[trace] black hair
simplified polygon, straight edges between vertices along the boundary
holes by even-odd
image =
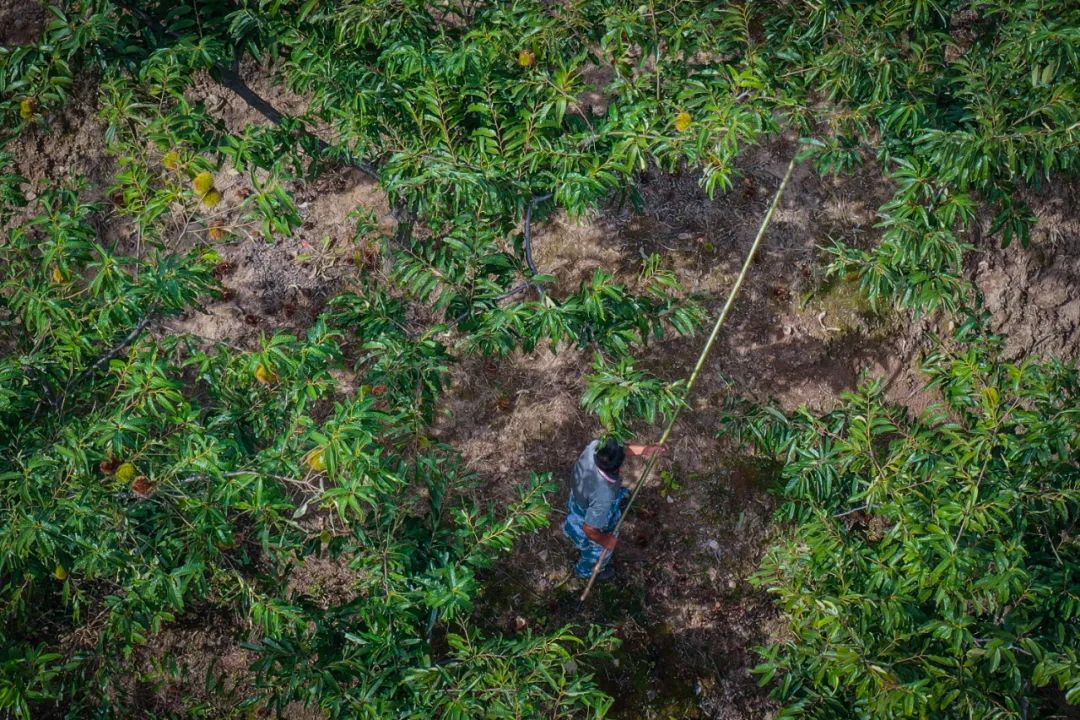
[[[623,463],[625,458],[625,449],[615,438],[609,438],[605,441],[601,441],[598,445],[594,453],[594,458],[597,466],[602,470],[606,472],[617,472]]]

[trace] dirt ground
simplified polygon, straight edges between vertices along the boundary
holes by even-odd
[[[892,193],[879,168],[869,162],[859,173],[840,178],[820,178],[804,165],[798,169],[688,412],[678,426],[662,473],[644,489],[625,526],[616,558],[619,581],[602,585],[583,607],[578,604],[579,581],[568,579],[573,554],[561,531],[566,488],[553,499],[552,526],[528,538],[491,571],[481,624],[514,633],[522,620],[534,630],[591,622],[611,628],[624,642],[613,658],[594,668],[603,686],[615,697],[614,718],[762,720],[777,710],[748,671],[758,662],[752,649],[782,629],[767,596],[748,581],[767,543],[780,529],[771,521],[776,467],[755,460],[729,438],[718,436],[723,404],[737,395],[826,411],[866,373],[887,379],[889,397],[917,411],[934,400],[922,392],[917,365],[933,323],[870,308],[848,281],[825,281],[823,246],[835,238],[866,245],[876,241],[875,211]],[[558,279],[554,293],[570,291],[600,266],[631,282],[644,256],[657,251],[713,314],[720,308],[796,145],[787,137],[746,151],[734,189],[710,200],[692,174],[670,175],[651,170],[641,178],[643,210],[614,205],[575,221],[560,213],[538,220],[534,240],[537,264]],[[158,329],[163,332],[187,332],[249,350],[272,332],[301,332],[330,298],[357,278],[354,210],[368,211],[376,232],[389,233],[394,225],[385,196],[367,179],[351,169],[336,169],[305,185],[292,184],[305,224],[291,237],[268,242],[246,232],[234,212],[247,179],[225,170],[219,175],[225,198],[220,215],[230,234],[219,246],[226,297]],[[599,432],[599,424],[579,406],[591,353],[565,348],[496,360],[468,358],[456,366],[435,433],[459,449],[495,500],[507,500],[531,472],[549,472],[562,484],[582,447]],[[1039,220],[1031,246],[1003,249],[979,235],[969,266],[999,329],[1010,335],[1010,351],[1076,358],[1080,344],[1080,220],[1076,183],[1030,193]],[[89,197],[104,197],[116,167],[105,150],[90,83],[62,116],[14,145],[18,169],[30,178],[32,193],[67,173],[89,177]],[[212,627],[169,627],[153,645],[185,649],[183,662],[193,679],[206,672],[208,656],[218,658],[232,684],[244,680],[246,659],[230,623]],[[659,341],[642,352],[642,365],[666,380],[688,376],[702,341],[701,337]],[[206,81],[192,90],[231,130],[264,120],[225,89]],[[147,707],[171,704],[177,686],[156,676],[154,650],[146,649],[134,662],[135,689],[148,694]],[[303,100],[273,87],[258,68],[246,67],[253,86],[284,110],[302,110]],[[206,242],[204,227],[176,240],[178,245]],[[659,429],[641,427],[638,440],[655,441]],[[122,227],[113,227],[118,242],[134,247]],[[624,477],[635,478],[641,466],[630,462]]]
[[[46,12],[44,7],[41,3],[34,0],[0,0],[0,46],[8,47],[33,44],[44,30],[46,22]]]
[[[820,245],[831,238],[870,242],[875,209],[888,195],[889,187],[874,183],[875,168],[851,177],[823,180],[800,166],[781,204],[763,249],[697,389],[692,407],[678,425],[662,475],[650,481],[625,525],[616,558],[619,577],[579,607],[580,581],[567,579],[573,554],[561,531],[566,490],[556,498],[553,526],[524,542],[493,574],[491,603],[503,609],[502,626],[509,629],[520,616],[534,628],[588,622],[612,627],[625,644],[599,675],[616,700],[613,718],[767,718],[775,709],[748,671],[758,663],[751,649],[779,630],[769,600],[748,582],[772,533],[770,487],[778,469],[753,460],[718,431],[724,400],[739,395],[775,401],[790,409],[804,404],[826,410],[867,370],[900,378],[905,395],[913,385],[912,352],[918,343],[904,337],[894,318],[873,313],[848,284],[824,284]],[[690,174],[674,176],[652,171],[642,178],[643,210],[612,207],[578,223],[559,215],[537,226],[533,246],[541,269],[560,278],[556,291],[571,289],[602,266],[631,281],[645,255],[659,251],[692,293],[700,294],[714,317],[738,271],[795,146],[788,138],[748,152],[740,164],[743,175],[731,193],[710,200]],[[563,484],[581,448],[601,431],[598,423],[579,406],[592,355],[567,349],[512,358],[506,361],[474,360],[457,368],[441,437],[458,447],[497,497],[507,493],[531,471],[549,472]],[[699,338],[663,340],[645,351],[642,364],[661,378],[688,377],[703,339]],[[642,428],[638,440],[656,441],[659,428]],[[631,462],[623,474],[631,482],[642,467]]]
[[[985,237],[989,222],[985,222],[977,235],[978,255],[969,265],[973,270],[973,277],[982,293],[986,307],[993,315],[994,329],[1008,336],[1007,351],[1011,357],[1050,356],[1072,360],[1080,358],[1080,211],[1080,183],[1056,178],[1038,192],[1028,191],[1025,198],[1038,217],[1029,248],[1016,243],[1003,250],[997,246],[997,240]]]

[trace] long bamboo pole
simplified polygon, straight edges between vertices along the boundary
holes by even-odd
[[[734,285],[731,290],[718,318],[690,376],[683,394],[682,401],[672,414],[657,444],[662,447],[668,441],[682,408],[686,406],[688,400],[705,364],[720,330],[724,323],[748,273],[750,267],[796,165],[796,156],[792,156],[781,183],[763,220]],[[648,459],[647,463],[635,485],[626,507],[611,534],[617,536],[620,528],[635,500],[657,462],[659,454],[654,454]],[[580,598],[581,603],[587,599],[606,558],[611,552],[604,548],[594,567],[588,582]]]

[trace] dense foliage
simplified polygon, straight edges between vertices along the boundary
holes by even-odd
[[[547,478],[532,478],[515,505],[491,510],[471,500],[473,480],[454,451],[428,439],[450,365],[467,354],[499,355],[573,345],[595,356],[583,403],[614,434],[673,411],[681,387],[643,371],[634,354],[658,337],[695,332],[705,312],[654,255],[630,284],[601,269],[579,287],[559,291],[532,259],[528,220],[560,208],[579,216],[613,197],[637,202],[636,176],[650,166],[697,173],[710,194],[731,188],[742,148],[781,130],[800,137],[820,172],[847,172],[874,157],[895,194],[880,210],[883,237],[874,248],[833,243],[834,273],[856,273],[872,302],[951,311],[977,301],[963,275],[967,228],[984,216],[1004,242],[1028,237],[1027,187],[1079,168],[1080,7],[1049,0],[915,0],[721,3],[602,0],[433,3],[416,0],[236,0],[232,2],[66,0],[53,7],[37,44],[0,50],[0,106],[6,140],[50,129],[83,80],[95,97],[117,173],[93,203],[78,178],[53,178],[55,187],[30,201],[6,163],[0,183],[0,568],[0,713],[62,707],[71,717],[125,715],[132,699],[121,664],[178,619],[208,617],[228,622],[254,653],[251,707],[283,708],[297,700],[339,717],[525,717],[603,713],[609,702],[570,658],[609,646],[602,634],[488,635],[470,620],[479,569],[547,520]],[[867,386],[834,416],[777,418],[755,424],[761,444],[789,459],[786,519],[803,524],[799,541],[773,550],[763,571],[800,639],[768,651],[788,712],[816,717],[1023,716],[1052,684],[1075,700],[1076,453],[1075,372],[1055,365],[1005,365],[977,338],[964,337],[955,357],[929,357],[928,368],[950,403],[947,417],[907,418]],[[365,273],[356,292],[337,297],[303,337],[273,336],[252,353],[166,331],[162,323],[216,293],[214,243],[233,233],[276,239],[304,221],[287,185],[345,163],[369,175],[389,193],[399,225],[395,237],[377,237],[366,217],[356,227],[362,259],[386,261],[388,277]],[[232,130],[191,92],[212,77],[273,122]],[[295,588],[295,577],[313,558],[337,565],[354,579],[348,598],[317,598]],[[296,117],[270,106],[242,80],[253,60],[310,102]],[[226,167],[242,174],[251,191],[226,198],[214,183]],[[189,712],[219,712],[191,700]]]
[[[358,3],[343,11],[310,4],[266,22],[253,7],[233,15],[232,30],[262,52],[289,57],[282,71],[287,82],[314,94],[313,113],[337,125],[341,138],[362,154],[384,156],[383,181],[410,206],[483,212],[519,209],[530,195],[553,194],[557,203],[578,212],[612,190],[623,190],[633,173],[651,162],[667,168],[699,164],[708,190],[728,188],[739,146],[777,128],[778,112],[817,148],[819,168],[850,170],[870,149],[899,182],[897,198],[882,209],[889,232],[878,250],[840,252],[860,273],[872,297],[893,298],[912,306],[956,305],[963,245],[957,236],[982,201],[995,212],[992,228],[1005,239],[1026,238],[1032,215],[1018,194],[1024,185],[1079,168],[1080,10],[1069,3],[964,1],[934,4],[917,0],[812,4],[759,2],[733,6],[692,2],[641,5],[603,0],[548,7],[530,2],[454,7],[420,3]]]
[[[836,718],[997,718],[1049,716],[1055,707],[1051,687],[1074,705],[1080,698],[1080,545],[1074,531],[1080,512],[1080,379],[1075,368],[1053,363],[1005,363],[991,343],[984,341],[928,358],[927,370],[945,402],[916,417],[883,399],[881,382],[870,382],[846,398],[842,408],[819,419],[808,412],[792,417],[762,411],[746,426],[762,450],[785,459],[782,517],[800,524],[798,534],[769,551],[757,580],[773,591],[791,626],[788,639],[768,649],[760,673],[780,681],[775,694],[786,703],[785,717]]]
[[[427,441],[413,401],[447,368],[439,353],[366,357],[353,368],[364,385],[349,393],[333,375],[347,342],[386,347],[403,339],[394,319],[357,297],[345,297],[301,339],[275,335],[257,353],[204,347],[180,335],[153,340],[145,328],[196,301],[214,282],[205,260],[155,253],[144,260],[116,255],[95,237],[89,207],[66,187],[41,197],[0,251],[5,273],[0,452],[3,462],[0,537],[3,608],[0,705],[19,716],[55,697],[72,718],[108,708],[122,715],[131,689],[112,683],[135,649],[185,613],[225,619],[237,611],[256,631],[258,694],[246,699],[279,708],[296,699],[344,717],[380,717],[405,712],[468,718],[479,706],[508,716],[529,717],[533,707],[604,706],[585,676],[569,677],[563,667],[582,641],[564,632],[550,637],[486,638],[465,625],[476,589],[475,572],[512,545],[513,539],[546,523],[548,482],[541,477],[524,486],[519,501],[497,514],[464,499],[471,479],[451,449]],[[354,580],[348,601],[323,607],[310,590],[290,591],[301,557],[335,558]],[[9,198],[20,179],[8,175]]]

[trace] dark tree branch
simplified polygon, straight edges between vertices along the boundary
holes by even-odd
[[[151,313],[139,321],[136,325],[120,343],[108,351],[92,364],[74,377],[65,386],[59,396],[55,396],[48,390],[47,383],[43,383],[42,387],[46,398],[38,402],[33,414],[33,418],[37,417],[41,410],[47,405],[60,412],[64,410],[68,396],[73,387],[107,363],[116,357],[137,339],[154,318],[155,314]]]
[[[278,126],[282,125],[288,117],[279,111],[268,101],[253,90],[236,70],[219,66],[214,71],[212,75],[217,82],[234,93],[268,120]],[[346,156],[343,161],[377,182],[380,178],[377,169],[369,163]],[[318,150],[320,154],[330,154],[334,149],[329,143],[306,129],[302,129],[302,133]]]
[[[154,315],[148,315],[141,320],[119,344],[114,347],[74,378],[66,385],[61,402],[61,409],[68,393],[72,386],[76,384],[119,355],[126,348],[137,339],[139,335],[143,332],[153,319]]]
[[[527,207],[524,220],[523,232],[525,256],[527,264],[534,277],[541,274],[538,269],[533,258],[532,249],[532,217],[536,205],[553,197],[552,193],[532,197]],[[544,292],[541,286],[529,280],[495,297],[494,302],[498,302],[522,293],[530,289],[536,289],[542,296]],[[471,309],[461,314],[452,321],[453,326],[459,324],[473,313]]]
[[[532,239],[531,230],[532,216],[536,205],[553,197],[553,193],[549,193],[539,196],[534,196],[530,201],[525,214],[523,234],[524,234],[524,246],[527,263],[534,276],[540,274],[534,261],[532,250]]]
[[[238,72],[239,54],[232,68],[217,65],[210,74],[214,80],[234,93],[268,120],[276,125],[281,126],[287,117],[251,88]],[[128,3],[123,0],[119,0],[118,4],[127,10],[149,27],[156,27],[158,31],[175,39],[180,39],[181,36],[162,27],[160,23],[139,7]],[[348,156],[343,159],[347,164],[357,169],[375,181],[380,179],[377,169],[369,163]],[[334,148],[328,143],[305,128],[301,131],[318,149],[320,153],[330,153]]]

